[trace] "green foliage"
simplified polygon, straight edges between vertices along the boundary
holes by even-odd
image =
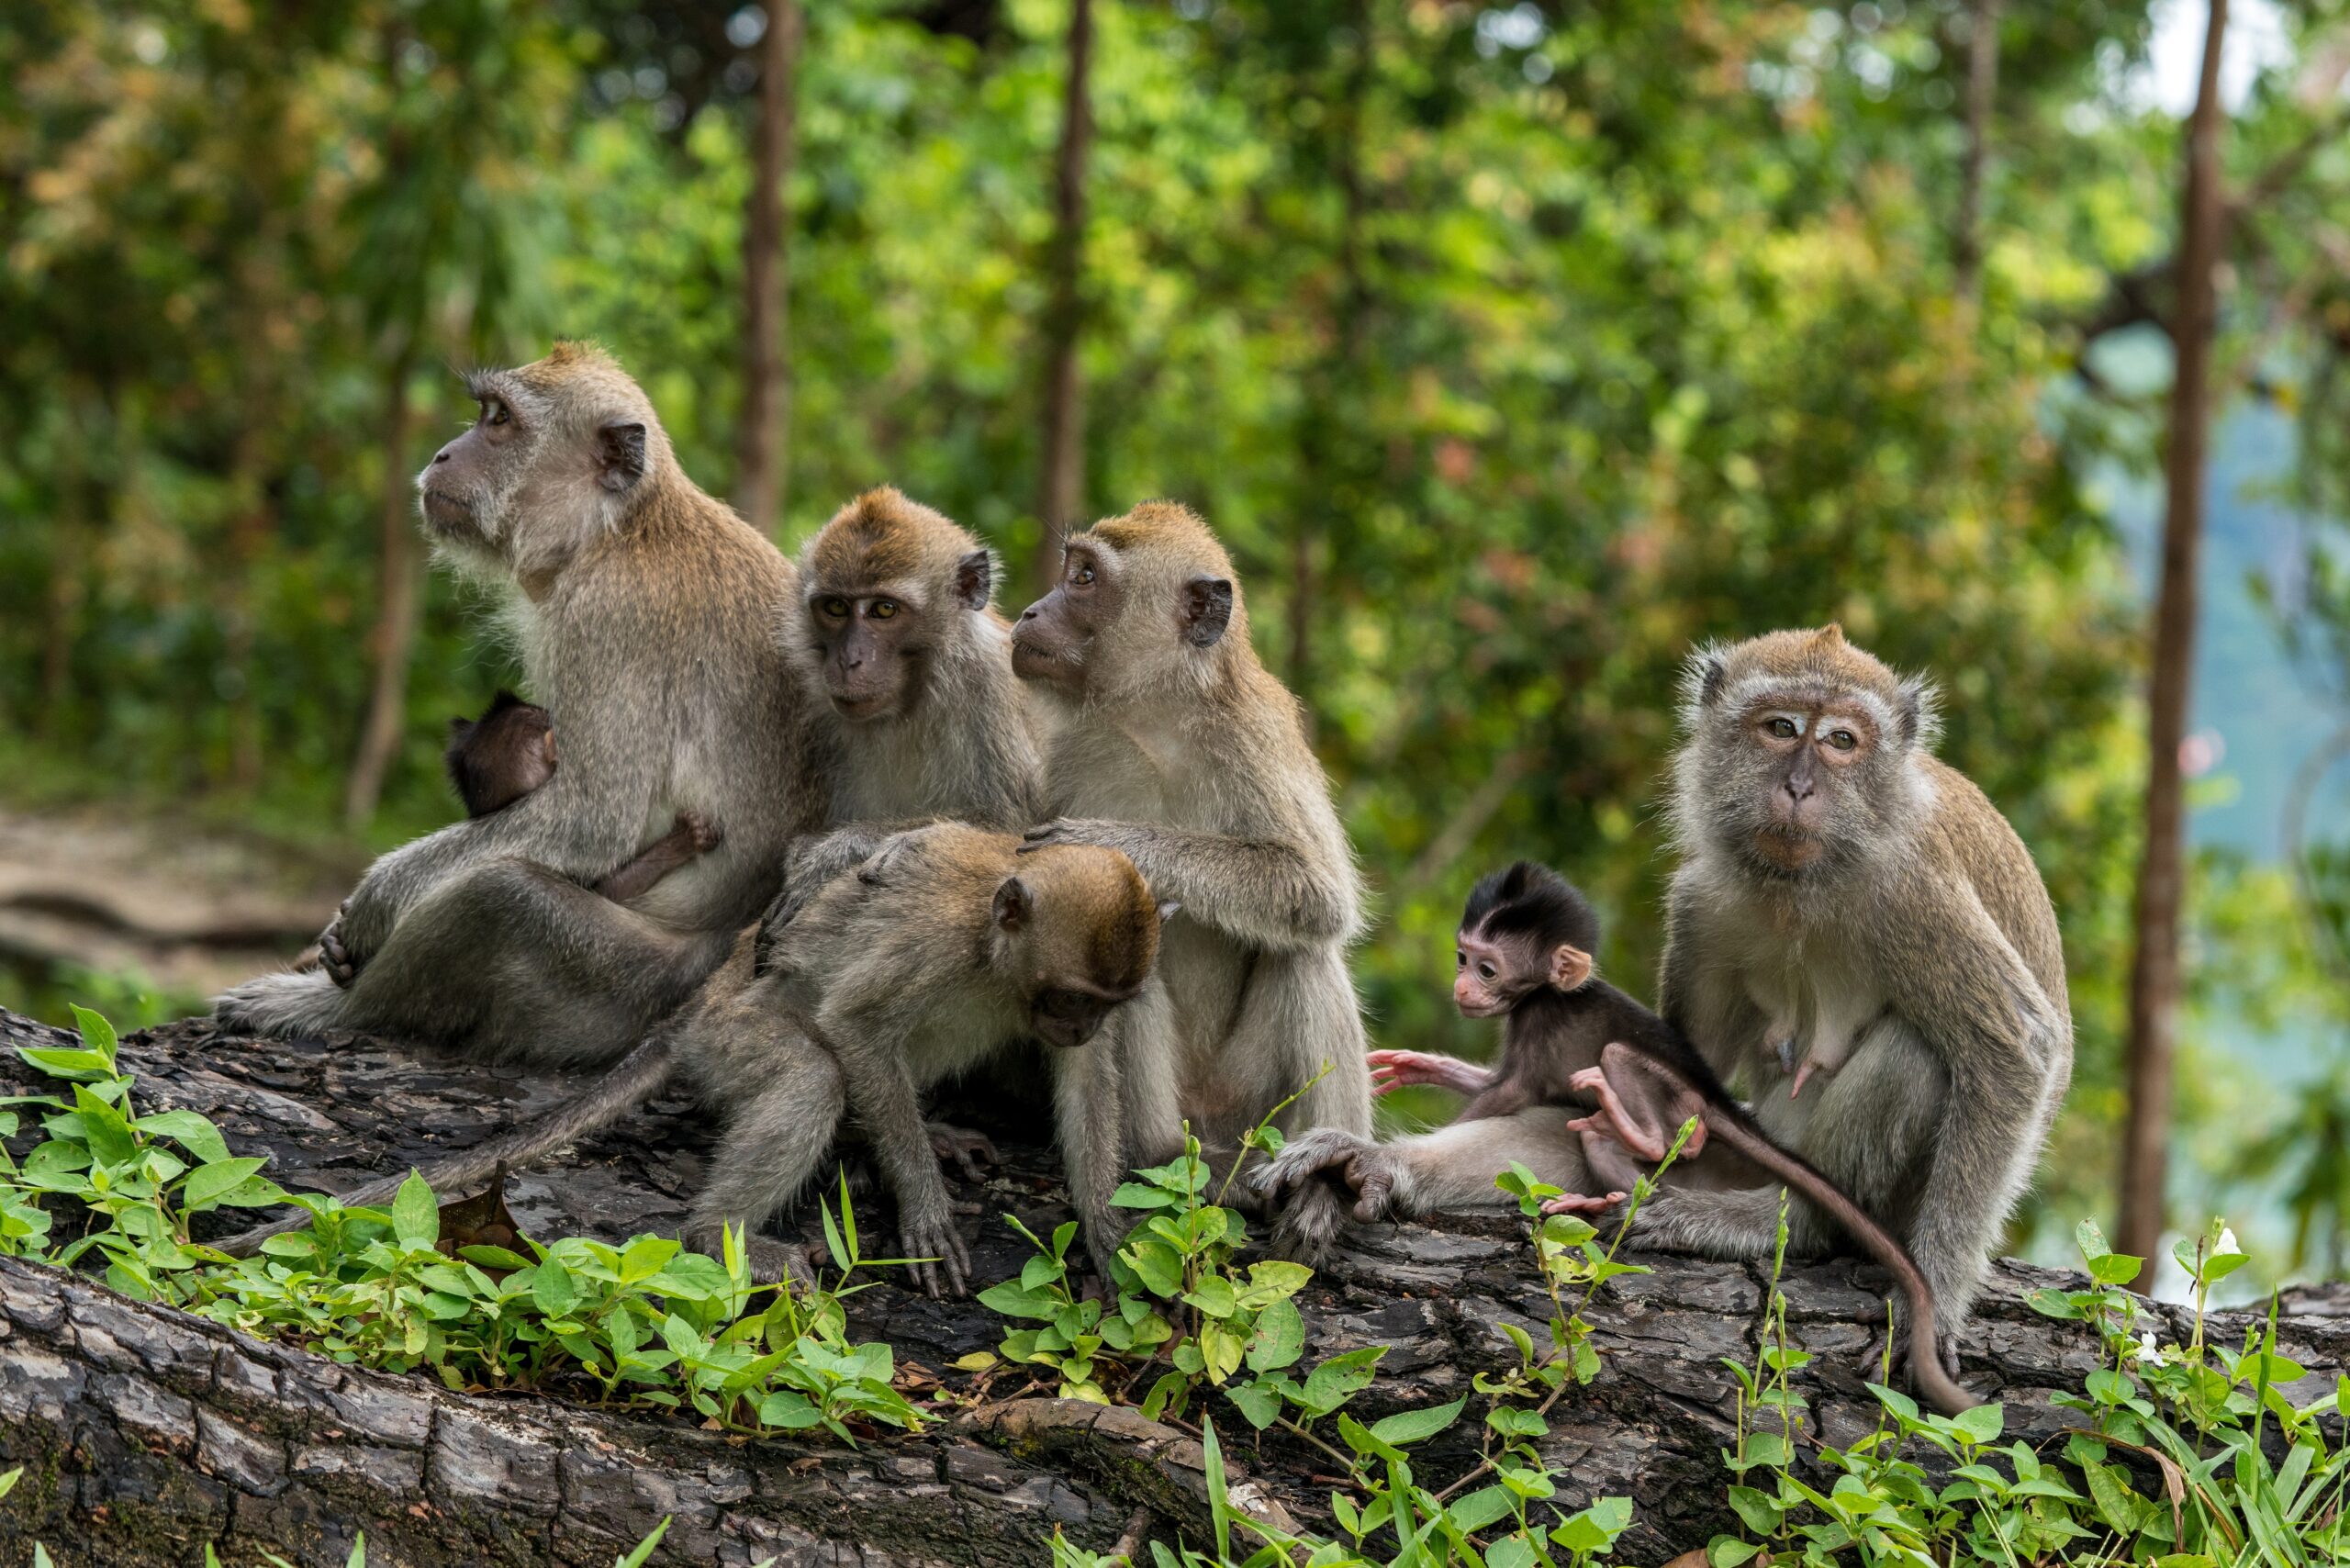
[[[824,1214],[837,1278],[811,1288],[753,1285],[739,1234],[728,1234],[720,1259],[685,1250],[676,1239],[642,1235],[619,1247],[583,1238],[522,1241],[529,1254],[442,1238],[442,1209],[422,1176],[411,1173],[388,1209],[344,1207],[323,1196],[286,1193],[260,1174],[263,1159],[233,1156],[213,1123],[193,1111],[135,1114],[132,1079],[117,1071],[116,1033],[102,1016],[78,1008],[84,1040],[78,1048],[19,1048],[28,1063],[71,1084],[73,1100],[18,1098],[0,1117],[2,1137],[30,1109],[48,1136],[17,1164],[0,1149],[0,1250],[68,1267],[94,1253],[105,1260],[107,1283],[129,1295],[181,1307],[245,1332],[302,1345],[346,1364],[430,1372],[453,1390],[519,1389],[554,1392],[624,1406],[688,1410],[724,1428],[759,1433],[822,1429],[854,1443],[857,1428],[917,1428],[926,1417],[897,1391],[890,1347],[849,1340],[842,1302],[864,1260],[845,1183],[838,1221]],[[211,1209],[264,1207],[291,1202],[311,1211],[308,1227],[267,1240],[256,1257],[237,1260],[190,1238],[190,1219]],[[70,1199],[79,1235],[59,1243],[50,1201]]]

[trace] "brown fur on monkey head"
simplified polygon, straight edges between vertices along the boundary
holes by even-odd
[[[1243,603],[1228,554],[1202,520],[1181,503],[1153,500],[1069,537],[1059,583],[1022,615],[1013,631],[1014,667],[1022,677],[1074,698],[1131,700],[1147,697],[1158,686],[1195,694],[1210,689],[1236,666],[1256,666]]]
[[[1930,750],[1938,731],[1932,687],[1921,678],[1906,678],[1845,641],[1838,625],[1779,632],[1726,646],[1707,646],[1693,655],[1684,677],[1682,715],[1689,738],[1679,755],[1674,827],[1684,844],[1718,846],[1766,878],[1816,880],[1908,834],[1930,803],[1930,790],[1909,763]]]
[[[596,536],[618,528],[662,483],[675,463],[667,439],[643,389],[602,350],[593,343],[565,341],[537,362],[512,369],[474,371],[464,379],[480,411],[473,426],[438,452],[417,478],[426,531],[443,557],[463,570],[513,574],[527,586],[554,571]]]
[[[980,542],[944,515],[912,500],[891,487],[868,490],[843,507],[804,547],[800,559],[802,595],[785,647],[839,716],[854,722],[910,716],[927,690],[930,661],[942,644],[957,635],[956,616],[975,615],[995,619],[990,607],[995,574],[991,556]]]
[[[1030,1024],[1046,1043],[1069,1048],[1087,1043],[1111,1009],[1138,994],[1156,965],[1162,922],[1175,913],[1175,904],[1156,902],[1130,858],[1117,852],[1089,846],[1051,846],[1022,856],[1019,871],[999,883],[992,902],[994,967],[1001,973],[1028,980]]]

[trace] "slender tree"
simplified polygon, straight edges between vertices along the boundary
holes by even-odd
[[[404,734],[408,677],[422,599],[421,554],[415,529],[409,441],[414,422],[409,384],[414,371],[415,339],[404,334],[386,370],[382,444],[385,464],[379,516],[377,616],[369,642],[375,667],[359,745],[346,783],[345,819],[356,827],[373,815]]]
[[[2183,886],[2183,784],[2179,761],[2189,697],[2207,461],[2210,362],[2216,319],[2215,273],[2224,214],[2218,155],[2221,114],[2217,84],[2228,0],[2211,0],[2197,99],[2188,128],[2174,311],[2169,323],[2176,366],[2165,459],[2166,488],[2161,580],[2152,641],[2144,845],[2136,894],[2128,1049],[2128,1096],[2117,1248],[2126,1253],[2152,1257],[2163,1231],[2179,974],[2177,928]]]
[[[1966,140],[1953,248],[1956,294],[1970,304],[1976,298],[1982,256],[1981,217],[1982,195],[1987,165],[1989,131],[1996,94],[1998,56],[1999,0],[1971,0],[1967,81],[1964,110]]]
[[[1041,532],[1032,572],[1040,586],[1051,583],[1059,572],[1061,537],[1079,521],[1083,500],[1084,388],[1078,357],[1083,319],[1082,286],[1087,216],[1086,166],[1092,133],[1089,92],[1092,34],[1092,0],[1071,0],[1061,130],[1055,162],[1054,229],[1045,257],[1046,297],[1043,323],[1045,349],[1043,449],[1037,510]]]
[[[796,79],[802,20],[799,0],[767,0],[767,24],[759,42],[759,99],[754,140],[755,175],[747,204],[744,267],[744,395],[737,441],[736,504],[746,519],[763,531],[775,527],[785,503],[789,464],[789,235],[787,205],[796,144]]]

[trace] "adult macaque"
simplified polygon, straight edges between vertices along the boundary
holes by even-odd
[[[1903,1240],[1934,1294],[1943,1362],[1979,1289],[1986,1258],[2031,1174],[2070,1079],[2072,1032],[2058,925],[2044,887],[2020,838],[1969,779],[1930,755],[1936,727],[1930,689],[1853,647],[1835,626],[1773,634],[1697,654],[1689,666],[1671,812],[1684,859],[1673,881],[1660,996],[1664,1017],[1703,1049],[1721,1077],[1751,1092],[1755,1120]],[[1640,1209],[1634,1234],[1644,1243],[1730,1258],[1770,1255],[1776,1241],[1777,1189],[1760,1184],[1730,1192],[1662,1192]],[[1841,1058],[1813,1093],[1776,1094],[1786,1021],[1826,1019],[1833,1031],[1796,1046]],[[1799,1252],[1825,1251],[1839,1232],[1838,1216],[1803,1200],[1790,1210],[1791,1245]]]
[[[1913,1361],[1921,1391],[1947,1413],[1973,1404],[1932,1355],[1933,1299],[1919,1267],[1886,1231],[1816,1170],[1774,1143],[1725,1090],[1700,1054],[1670,1025],[1593,972],[1598,922],[1580,891],[1550,868],[1523,861],[1480,881],[1471,897],[1457,937],[1455,999],[1465,1016],[1505,1018],[1504,1049],[1491,1070],[1445,1057],[1379,1052],[1374,1065],[1389,1083],[1438,1082],[1476,1090],[1459,1119],[1440,1134],[1379,1146],[1323,1130],[1308,1132],[1284,1148],[1258,1181],[1270,1197],[1296,1193],[1329,1171],[1354,1192],[1358,1218],[1402,1212],[1493,1180],[1515,1159],[1554,1183],[1573,1166],[1562,1138],[1573,1135],[1601,1193],[1569,1191],[1545,1206],[1550,1212],[1597,1212],[1623,1200],[1640,1172],[1603,1127],[1639,1137],[1636,1151],[1651,1163],[1662,1159],[1675,1129],[1693,1115],[1698,1120],[1682,1152],[1694,1158],[1711,1134],[1740,1158],[1671,1168],[1667,1182],[1708,1165],[1707,1178],[1730,1168],[1749,1180],[1781,1182],[1825,1213],[1894,1272],[1909,1299],[1914,1332],[1924,1340]],[[1523,1121],[1536,1106],[1599,1105],[1603,1114],[1551,1124]],[[1546,1131],[1558,1142],[1525,1161],[1525,1147]]]
[[[502,810],[551,780],[559,762],[551,717],[543,708],[522,701],[510,691],[500,690],[479,720],[458,718],[451,722],[452,738],[443,756],[446,768],[469,816],[479,817]],[[668,873],[716,846],[719,831],[692,812],[681,812],[670,832],[594,884],[594,890],[606,899],[624,902],[642,894]]]
[[[378,859],[323,937],[319,971],[266,976],[224,993],[215,1011],[231,1027],[285,1036],[353,1029],[561,1065],[611,1059],[688,997],[773,894],[785,846],[821,822],[823,801],[807,776],[800,704],[773,631],[794,589],[793,570],[766,539],[684,476],[645,395],[609,357],[591,346],[562,342],[539,363],[467,378],[480,418],[419,476],[425,523],[441,560],[501,587],[530,682],[563,734],[563,763],[549,781],[503,810],[453,824]],[[671,829],[688,812],[723,834],[718,843],[624,905],[598,896],[591,884]]]
[[[1014,669],[1050,696],[1064,718],[1047,751],[1046,789],[1058,818],[1028,834],[1031,847],[1088,843],[1124,851],[1158,895],[1179,901],[1186,918],[1168,932],[1159,964],[1165,1006],[1136,1004],[1120,1025],[1125,1033],[1158,1032],[1166,1044],[1136,1053],[1136,1073],[1164,1065],[1174,1072],[1171,1093],[1146,1088],[1136,1113],[1136,1159],[1160,1158],[1181,1136],[1152,1109],[1177,1100],[1205,1146],[1229,1158],[1241,1134],[1304,1088],[1284,1124],[1370,1132],[1371,1098],[1359,1008],[1344,957],[1360,926],[1358,875],[1322,771],[1304,736],[1294,699],[1257,660],[1229,556],[1199,518],[1179,504],[1156,501],[1069,538],[1061,583],[1021,616],[1013,630]],[[1275,1239],[1293,1249],[1313,1238],[1292,1231]]]
[[[1041,811],[1042,767],[1028,696],[1012,671],[1009,625],[990,606],[995,566],[980,542],[941,514],[887,487],[865,492],[842,508],[801,551],[799,592],[786,610],[781,633],[785,653],[806,692],[829,792],[829,834],[794,846],[783,900],[788,909],[869,852],[876,843],[923,820],[943,815],[1011,832],[1033,824]]]
[[[769,934],[769,970],[754,978],[750,931],[698,999],[587,1092],[532,1123],[434,1164],[424,1172],[438,1191],[451,1191],[613,1121],[677,1074],[725,1119],[726,1129],[686,1226],[688,1243],[715,1251],[723,1226],[742,1226],[753,1268],[766,1280],[800,1273],[793,1250],[755,1232],[808,1184],[832,1149],[848,1111],[875,1148],[896,1193],[902,1255],[939,1260],[914,1271],[926,1290],[963,1292],[969,1260],[920,1115],[918,1093],[1031,1037],[1047,1047],[1060,1150],[1091,1249],[1106,1258],[1121,1234],[1109,1201],[1125,1171],[1123,1058],[1111,1040],[1089,1045],[1105,1019],[1137,995],[1151,973],[1165,914],[1125,856],[1081,846],[1027,855],[1013,836],[941,823],[887,840],[857,872],[830,880],[783,930]],[[268,1236],[308,1222],[300,1217],[239,1236],[227,1249],[248,1253]],[[347,1194],[346,1204],[381,1204],[397,1189],[394,1179]]]

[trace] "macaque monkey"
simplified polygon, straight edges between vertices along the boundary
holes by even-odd
[[[1041,812],[1043,770],[1032,700],[1012,671],[1010,626],[990,604],[996,572],[992,556],[978,539],[936,511],[887,487],[867,491],[840,509],[803,549],[799,563],[800,591],[785,609],[780,633],[785,655],[803,689],[829,792],[828,833],[794,845],[780,905],[787,912],[892,834],[942,815],[1008,832],[1026,828]]]
[[[1358,875],[1323,772],[1304,738],[1295,700],[1257,659],[1230,558],[1203,521],[1182,505],[1153,501],[1070,537],[1060,582],[1013,626],[1013,668],[1050,699],[1064,719],[1046,752],[1046,791],[1056,818],[1028,834],[1030,846],[1094,844],[1126,853],[1156,892],[1181,902],[1186,918],[1169,931],[1158,968],[1163,984],[1125,1011],[1120,1030],[1160,1042],[1134,1055],[1134,1073],[1173,1072],[1167,1092],[1145,1092],[1136,1112],[1137,1160],[1162,1157],[1180,1146],[1180,1126],[1155,1108],[1178,1103],[1208,1149],[1232,1159],[1241,1134],[1312,1081],[1283,1118],[1285,1129],[1326,1126],[1368,1135],[1371,1110],[1362,1026],[1345,954],[1360,929]],[[1274,1238],[1284,1249],[1310,1255],[1328,1236],[1297,1222]]]
[[[1108,1199],[1125,1171],[1123,1064],[1113,1040],[1089,1041],[1149,980],[1169,906],[1157,903],[1129,859],[1113,851],[1080,846],[1024,854],[1019,839],[959,823],[935,823],[887,840],[856,873],[834,878],[770,943],[770,969],[754,979],[749,930],[703,994],[587,1092],[533,1123],[435,1163],[423,1174],[445,1193],[610,1123],[678,1074],[727,1124],[686,1228],[688,1243],[714,1252],[724,1226],[743,1226],[754,1270],[769,1281],[800,1274],[792,1249],[755,1233],[816,1173],[850,1113],[878,1156],[897,1197],[902,1255],[938,1260],[915,1266],[916,1280],[933,1294],[967,1288],[969,1259],[920,1115],[918,1093],[1031,1037],[1044,1042],[1052,1073],[1058,1140],[1075,1204],[1096,1258],[1108,1258],[1121,1234]],[[300,1216],[235,1238],[225,1249],[247,1254],[269,1236],[308,1223]],[[346,1204],[381,1204],[397,1190],[393,1178],[346,1195]]]
[[[263,976],[218,998],[215,1014],[229,1027],[286,1037],[348,1030],[443,1045],[471,1053],[572,1066],[612,1060],[688,998],[775,894],[786,846],[822,823],[825,801],[810,769],[802,700],[775,638],[777,618],[797,591],[793,568],[761,534],[691,484],[643,391],[599,349],[565,342],[534,364],[468,376],[480,418],[432,458],[419,478],[425,527],[442,563],[499,586],[529,680],[562,734],[562,765],[543,785],[500,810],[447,826],[377,859],[321,939],[318,970]],[[624,904],[599,896],[592,885],[673,827],[688,812],[723,836]]]
[[[1602,1211],[1623,1200],[1641,1173],[1628,1153],[1659,1162],[1682,1122],[1697,1119],[1681,1152],[1694,1159],[1712,1135],[1737,1158],[1675,1165],[1664,1173],[1667,1185],[1714,1184],[1728,1171],[1747,1182],[1783,1183],[1830,1215],[1896,1275],[1910,1300],[1910,1320],[1926,1353],[1913,1359],[1921,1391],[1947,1413],[1973,1404],[1930,1353],[1934,1302],[1922,1273],[1899,1243],[1815,1169],[1772,1141],[1720,1084],[1700,1053],[1669,1024],[1594,973],[1598,921],[1579,890],[1548,868],[1522,861],[1476,884],[1457,935],[1455,1000],[1465,1016],[1505,1018],[1504,1050],[1493,1070],[1443,1057],[1377,1052],[1373,1064],[1392,1086],[1416,1081],[1475,1087],[1475,1096],[1438,1143],[1370,1145],[1311,1131],[1284,1150],[1258,1180],[1270,1196],[1294,1193],[1328,1170],[1354,1192],[1359,1217],[1395,1212],[1395,1188],[1415,1196],[1483,1177],[1487,1186],[1516,1156],[1524,1131],[1513,1126],[1485,1148],[1459,1129],[1521,1116],[1534,1104],[1568,1103],[1603,1112],[1563,1123],[1581,1138],[1583,1158],[1605,1195],[1570,1191],[1544,1205],[1550,1213]],[[1468,1167],[1430,1178],[1434,1162]],[[1569,1168],[1562,1150],[1549,1160],[1555,1170]]]
[[[479,720],[453,719],[443,762],[470,818],[491,814],[543,786],[553,776],[558,764],[555,737],[547,711],[501,689]],[[596,892],[615,902],[625,902],[643,893],[668,873],[716,846],[718,831],[691,812],[681,812],[671,831],[593,885]]]
[[[1683,859],[1672,884],[1660,993],[1662,1015],[1704,1051],[1721,1077],[1751,1092],[1753,1118],[1907,1244],[1934,1297],[1940,1349],[1945,1367],[2007,1217],[2029,1179],[2071,1077],[2072,1030],[2059,931],[2047,892],[2022,843],[1975,784],[1931,755],[1936,725],[1931,689],[1848,644],[1833,625],[1700,650],[1688,666],[1671,812]],[[1760,1182],[1728,1192],[1662,1192],[1639,1210],[1634,1234],[1641,1243],[1728,1258],[1770,1256],[1776,1241],[1776,1186]],[[1803,1095],[1775,1093],[1788,1021],[1809,1019],[1818,1084]],[[1796,1252],[1823,1252],[1849,1224],[1800,1190],[1788,1219]],[[1643,1136],[1632,1117],[1616,1129],[1633,1144]]]

